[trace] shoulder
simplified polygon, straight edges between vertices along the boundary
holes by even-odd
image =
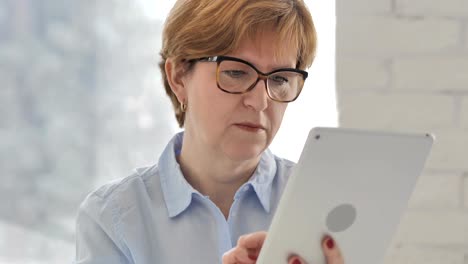
[[[287,159],[279,157],[275,155],[274,156],[277,170],[277,174],[282,175],[283,175],[286,177],[288,177],[291,172],[296,164],[296,163]]]
[[[281,190],[284,188],[296,164],[296,163],[287,159],[279,157],[275,155],[274,158],[276,167],[276,171],[275,180],[278,188]]]
[[[124,178],[114,180],[105,184],[88,194],[79,207],[76,218],[76,233],[77,259],[82,259],[87,258],[91,255],[95,261],[105,258],[107,263],[121,263],[121,256],[131,259],[131,254],[124,238],[124,226],[126,222],[125,216],[129,215],[128,212],[135,209],[142,197],[144,197],[146,192],[144,191],[158,174],[156,167],[145,168],[137,169],[130,175]],[[112,261],[107,261],[107,258],[112,258]]]
[[[274,154],[275,161],[278,167],[278,168],[291,169],[296,165],[296,163],[287,159],[279,157],[275,155]]]
[[[289,179],[296,164],[296,163],[284,158],[279,157],[275,155],[273,160],[275,164],[275,175],[271,184],[271,190],[272,190],[270,199],[271,203],[271,208],[273,215],[276,210],[277,206],[286,186]]]
[[[153,185],[159,183],[159,175],[158,168],[155,164],[154,166],[135,169],[133,173],[126,177],[113,180],[99,187],[87,195],[80,206],[80,211],[84,211],[89,214],[97,216],[114,211],[114,212],[118,210],[120,213],[122,208],[129,206],[138,201],[138,197],[144,196]]]

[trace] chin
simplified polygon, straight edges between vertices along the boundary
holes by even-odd
[[[253,145],[251,144],[246,146],[240,145],[233,146],[224,150],[224,153],[232,160],[240,162],[245,161],[256,159],[261,155],[266,148],[268,146],[264,145]]]

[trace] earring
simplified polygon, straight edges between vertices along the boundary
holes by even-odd
[[[187,109],[187,104],[184,102],[183,101],[180,105],[180,107],[181,111],[185,113]]]

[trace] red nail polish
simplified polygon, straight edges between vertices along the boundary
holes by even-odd
[[[300,260],[296,258],[293,262],[292,264],[301,264],[301,261]]]
[[[326,245],[330,250],[334,248],[335,244],[334,245],[334,241],[330,236],[327,240]]]
[[[251,255],[248,256],[251,260],[256,261],[258,258],[258,256]]]

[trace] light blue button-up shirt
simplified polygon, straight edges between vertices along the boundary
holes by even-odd
[[[185,179],[175,158],[180,151],[183,139],[183,133],[179,133],[171,140],[162,154],[157,165],[146,168],[136,169],[133,175],[107,184],[88,195],[79,208],[76,226],[76,263],[103,264],[112,263],[163,264],[198,263],[202,264],[221,263],[221,255],[236,245],[240,235],[268,229],[285,185],[294,163],[277,157],[267,150],[263,153],[259,164],[250,180],[241,186],[236,193],[227,220],[217,206],[208,198],[193,188]]]

